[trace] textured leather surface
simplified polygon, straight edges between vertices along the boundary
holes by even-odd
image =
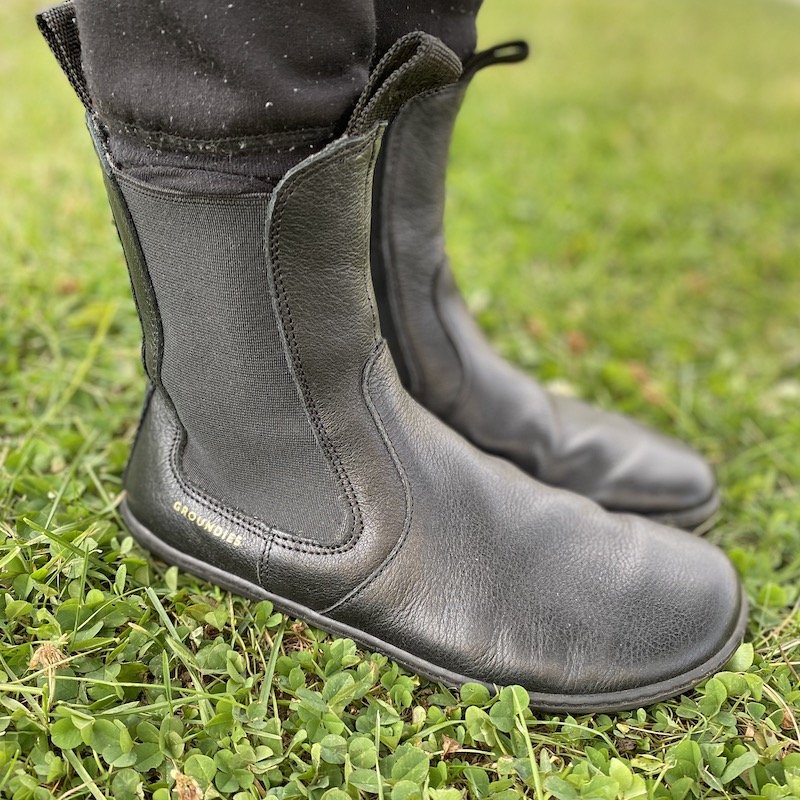
[[[737,577],[721,551],[696,537],[629,515],[611,515],[588,499],[534,482],[509,462],[483,454],[413,401],[401,388],[387,352],[383,353],[368,377],[367,392],[383,422],[409,483],[414,508],[402,543],[380,570],[329,613],[339,620],[390,635],[392,641],[432,661],[443,660],[453,670],[499,684],[518,683],[533,691],[571,693],[609,692],[645,685],[691,669],[718,649],[732,633],[740,603]]]
[[[276,190],[265,225],[272,297],[289,363],[309,413],[319,423],[320,447],[331,448],[350,486],[360,525],[357,536],[339,548],[312,547],[271,526],[247,519],[182,480],[177,456],[183,436],[163,390],[155,391],[134,449],[127,480],[128,504],[136,519],[177,550],[197,556],[279,596],[304,605],[439,666],[487,682],[520,683],[532,690],[577,693],[607,692],[639,686],[684,672],[710,659],[730,636],[741,606],[738,581],[724,554],[702,540],[637,518],[609,514],[589,500],[538,484],[510,463],[479,451],[413,400],[402,387],[385,343],[378,338],[375,303],[369,279],[368,240],[371,171],[380,134],[341,140],[293,171]],[[205,522],[242,537],[235,545],[174,508],[189,507]]]
[[[383,329],[407,386],[418,400],[480,448],[509,459],[530,474],[547,483],[581,493],[611,509],[653,514],[667,514],[694,508],[712,500],[717,489],[714,475],[704,460],[689,447],[627,419],[574,400],[553,395],[495,353],[471,317],[456,286],[446,257],[444,237],[445,179],[451,135],[472,71],[457,83],[410,101],[389,128],[378,170],[372,258]]]

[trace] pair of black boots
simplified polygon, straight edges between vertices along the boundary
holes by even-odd
[[[639,707],[680,693],[723,666],[742,638],[747,608],[736,573],[719,549],[661,522],[693,527],[715,511],[718,500],[712,472],[692,450],[617,416],[548,393],[495,355],[467,314],[447,264],[442,233],[445,170],[451,130],[473,73],[487,64],[524,57],[522,44],[477,55],[465,66],[436,39],[418,33],[402,38],[376,68],[343,136],[291,170],[270,195],[202,196],[155,188],[116,168],[83,80],[77,32],[69,3],[41,15],[40,27],[83,101],[127,260],[144,334],[143,359],[150,384],[127,474],[123,516],[136,539],[156,555],[239,594],[272,600],[279,609],[375,650],[443,683],[522,684],[539,709],[575,712]]]

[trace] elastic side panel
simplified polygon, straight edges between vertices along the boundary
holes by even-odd
[[[138,234],[159,307],[163,331],[161,380],[188,435],[182,460],[185,477],[213,498],[277,528],[323,545],[336,544],[349,536],[353,524],[341,486],[316,439],[287,364],[270,297],[265,263],[264,236],[268,200],[267,196],[193,197],[156,191],[124,178],[118,179]]]

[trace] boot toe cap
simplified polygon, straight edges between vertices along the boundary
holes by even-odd
[[[611,711],[650,705],[688,690],[723,667],[742,639],[748,609],[738,578],[728,558],[715,547],[691,535],[631,516],[607,515],[628,531],[629,547],[614,545],[615,556],[599,554],[595,562],[606,570],[594,573],[594,583],[585,582],[578,598],[573,592],[552,593],[563,605],[548,615],[550,630],[541,637],[541,615],[528,634],[537,645],[527,670],[523,684],[530,692],[533,706],[546,710],[573,711]],[[566,563],[560,572],[570,587],[579,574],[580,567]],[[519,669],[523,652],[520,648],[513,659]],[[520,635],[516,642],[525,644],[526,637]],[[512,682],[510,673],[501,682]]]
[[[680,442],[642,428],[631,442],[631,448],[626,456],[610,470],[602,484],[598,486],[596,499],[606,507],[615,510],[644,514],[666,523],[678,520],[680,516],[697,510],[701,515],[693,524],[699,524],[716,510],[718,503],[718,489],[716,477],[711,467],[699,453]]]
[[[533,694],[534,701],[547,708],[547,696],[560,698],[551,707],[569,705],[571,696],[578,707],[605,708],[641,706],[686,690],[724,665],[742,638],[746,615],[746,604],[736,572],[726,555],[713,545],[684,532],[629,515],[604,514],[596,517],[598,551],[592,554],[593,569],[586,570],[587,560],[577,561],[567,543],[561,567],[556,567],[557,555],[548,571],[557,572],[561,579],[539,584],[557,602],[543,612],[541,599],[534,599],[531,606],[538,610],[538,622],[531,625],[531,635],[537,643],[526,686]],[[540,635],[541,619],[548,619],[550,628],[543,640]]]
[[[639,565],[622,585],[631,617],[626,625],[623,605],[617,608],[617,620],[609,630],[608,642],[617,641],[613,648],[618,655],[610,658],[614,673],[613,684],[617,690],[648,686],[650,691],[659,683],[670,684],[674,691],[681,680],[688,686],[700,679],[698,671],[709,674],[721,667],[741,637],[745,605],[739,580],[729,559],[716,547],[681,532],[637,519],[631,525],[636,537],[641,537]]]
[[[699,525],[715,512],[719,504],[718,485],[713,469],[697,451],[681,442],[619,415],[607,412],[567,398],[554,400],[560,425],[559,457],[551,460],[558,469],[557,474],[542,477],[546,481],[585,495],[612,511],[641,514],[663,523],[687,527]]]

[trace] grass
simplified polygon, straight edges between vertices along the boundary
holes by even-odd
[[[493,700],[475,685],[454,694],[273,612],[268,603],[250,604],[151,561],[129,538],[115,510],[144,382],[138,360],[138,329],[122,262],[79,108],[33,30],[34,0],[5,0],[0,11],[0,208],[0,796],[14,798],[258,798],[429,800],[540,798],[800,797],[800,226],[800,74],[797,69],[800,8],[771,0],[653,0],[646,4],[617,0],[495,0],[482,14],[482,42],[530,35],[538,45],[532,63],[498,68],[477,77],[457,132],[450,195],[450,247],[469,302],[500,349],[547,381],[686,438],[708,454],[720,471],[726,502],[710,538],[733,556],[753,604],[747,643],[724,672],[687,697],[628,714],[574,718],[531,713],[513,688]]]

